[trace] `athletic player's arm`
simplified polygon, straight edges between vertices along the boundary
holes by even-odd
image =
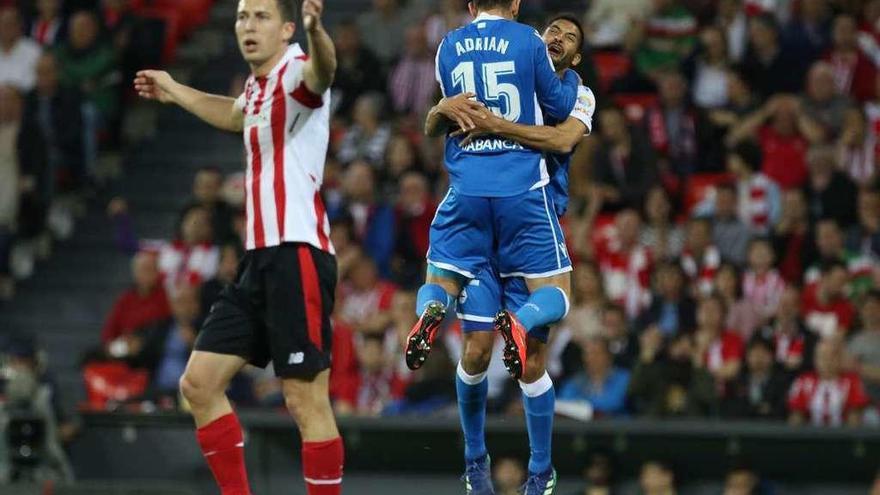
[[[462,93],[455,96],[444,98],[428,112],[425,124],[425,134],[430,137],[437,137],[446,134],[454,123],[463,131],[469,131],[479,128],[474,121],[486,117],[484,105],[474,99],[475,93]]]
[[[497,135],[515,141],[532,148],[553,153],[564,154],[571,153],[587,132],[587,126],[580,120],[574,117],[570,117],[562,123],[556,126],[529,126],[508,121],[493,114],[492,116],[482,121],[478,121],[478,127],[482,127],[482,123],[487,123],[485,134]]]
[[[234,98],[202,92],[177,82],[166,71],[148,70],[138,71],[134,81],[135,89],[141,97],[165,103],[174,103],[211,125],[222,130],[233,132],[242,132],[244,119],[241,108],[237,107]]]
[[[595,108],[595,99],[591,91],[585,87],[580,87],[578,93],[578,98],[574,108],[567,119],[557,126],[530,126],[508,121],[496,115],[484,111],[485,117],[474,120],[475,128],[464,141],[463,145],[479,135],[489,134],[504,137],[518,142],[526,146],[540,150],[561,154],[570,154],[580,142],[585,134],[591,131],[592,119]]]
[[[334,44],[321,21],[321,15],[323,11],[323,0],[305,0],[302,7],[309,51],[309,58],[303,68],[303,77],[307,88],[315,94],[321,95],[332,85],[337,67],[337,62]]]

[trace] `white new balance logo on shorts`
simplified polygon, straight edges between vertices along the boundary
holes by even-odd
[[[291,353],[289,356],[288,364],[300,364],[304,362],[304,353],[302,352],[299,352],[295,353]]]

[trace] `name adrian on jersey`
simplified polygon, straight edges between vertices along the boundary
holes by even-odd
[[[469,143],[461,150],[468,152],[482,152],[505,151],[520,151],[526,149],[519,143],[508,139],[492,138],[479,138]]]
[[[461,41],[456,42],[455,48],[457,56],[461,56],[462,54],[473,51],[494,51],[503,54],[507,52],[510,42],[504,38],[499,39],[494,37],[472,38],[466,38]]]

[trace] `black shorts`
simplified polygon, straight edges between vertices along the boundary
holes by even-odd
[[[310,378],[329,368],[332,335],[331,316],[333,310],[337,275],[336,260],[334,256],[307,244],[286,243],[279,246],[248,251],[240,264],[236,283],[226,287],[212,307],[195,342],[195,350],[243,357],[255,366],[264,367],[271,361],[276,375],[283,378]]]

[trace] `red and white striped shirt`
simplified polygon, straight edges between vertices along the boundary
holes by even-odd
[[[773,269],[764,274],[758,274],[751,270],[747,271],[743,277],[742,285],[744,297],[754,305],[760,312],[762,317],[770,317],[775,314],[780,300],[785,288],[785,282],[777,270]]]
[[[275,246],[288,242],[306,243],[327,252],[335,254],[329,239],[329,222],[320,194],[329,139],[330,89],[322,95],[313,94],[304,83],[303,70],[308,57],[297,44],[293,44],[272,71],[265,77],[248,77],[244,92],[236,101],[236,106],[244,113],[244,140],[246,152],[246,248],[250,250]]]
[[[771,226],[773,210],[772,201],[777,200],[779,196],[778,187],[774,181],[762,173],[755,173],[747,180],[738,182],[738,213],[740,220],[750,228],[756,234],[766,234]]]
[[[653,270],[653,256],[649,248],[639,245],[628,251],[622,248],[618,241],[614,239],[600,246],[597,253],[597,259],[609,299],[624,306],[627,316],[631,318],[637,317],[651,302],[651,274]]]
[[[777,332],[774,336],[776,360],[780,364],[785,365],[793,359],[803,360],[804,356],[806,342],[804,336],[800,334],[793,336]]]
[[[714,289],[714,278],[721,264],[721,257],[719,249],[713,245],[706,248],[699,260],[688,248],[683,252],[681,258],[681,267],[687,276],[696,295],[698,296],[711,294]]]
[[[870,403],[860,377],[854,373],[844,372],[834,379],[822,379],[814,372],[806,372],[797,378],[790,389],[788,404],[790,411],[799,412],[807,416],[812,424],[838,426],[842,425],[850,411],[862,409]]]
[[[198,285],[215,277],[218,270],[220,258],[220,249],[215,245],[208,243],[189,246],[181,241],[145,241],[142,246],[142,250],[156,253],[159,272],[166,291],[169,296],[173,296],[181,284]]]
[[[33,23],[30,35],[33,40],[45,47],[50,46],[54,44],[62,24],[61,20],[59,18],[55,18],[50,21],[40,19]]]

